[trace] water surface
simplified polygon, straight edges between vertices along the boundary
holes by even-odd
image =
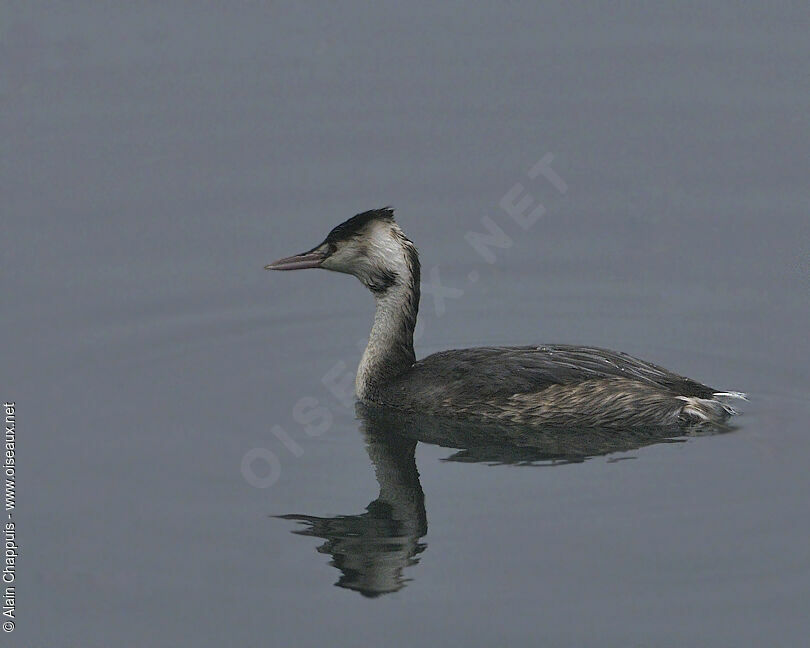
[[[299,4],[145,7],[130,3],[48,5],[26,1],[3,9],[0,72],[3,319],[2,397],[18,402],[20,571],[16,645],[82,646],[631,645],[801,645],[810,608],[810,522],[807,421],[810,408],[808,156],[807,12],[716,4],[697,13],[663,5],[637,10],[471,4],[346,5],[318,10]],[[575,461],[569,451],[533,456],[483,443],[467,448],[384,435],[389,426],[361,419],[342,388],[356,366],[373,311],[372,299],[353,278],[318,272],[265,274],[264,263],[313,246],[336,224],[358,211],[395,204],[400,223],[421,250],[425,288],[417,353],[482,344],[576,343],[620,349],[719,387],[752,395],[731,434],[645,441],[583,440]],[[525,230],[503,207],[527,194],[546,211]],[[507,237],[484,258],[470,243],[467,232],[484,232],[487,216]],[[528,171],[547,155],[564,186]],[[275,483],[256,489],[243,474],[243,457],[252,450],[254,477]]]

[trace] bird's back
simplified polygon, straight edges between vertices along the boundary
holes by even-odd
[[[686,404],[714,403],[712,388],[627,354],[599,348],[564,345],[545,345],[518,347],[485,347],[438,352],[415,363],[409,370],[390,382],[378,396],[382,404],[439,415],[481,417],[504,422],[546,424],[619,425],[634,424],[651,425],[677,423]],[[723,419],[729,410],[719,403],[709,406],[708,417]]]

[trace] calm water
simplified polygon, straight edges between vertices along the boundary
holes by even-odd
[[[0,22],[3,357],[0,396],[18,403],[18,627],[8,645],[76,646],[639,645],[802,645],[810,628],[810,435],[810,220],[808,216],[809,12],[748,8],[610,10],[509,5],[347,5],[315,11],[301,3],[216,9],[213,2],[138,9],[134,4],[10,2]],[[395,204],[401,224],[421,250],[426,284],[417,353],[481,344],[584,343],[625,350],[721,388],[751,394],[733,433],[676,440],[629,438],[518,438],[496,445],[473,430],[444,430],[356,410],[340,389],[356,364],[372,317],[373,301],[353,278],[318,272],[268,275],[263,264],[318,243],[332,226],[361,210]],[[546,212],[526,230],[502,207],[527,195]],[[505,233],[484,259],[464,234],[485,231],[484,217]],[[527,172],[548,153],[557,179]]]

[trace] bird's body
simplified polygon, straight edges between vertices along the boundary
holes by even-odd
[[[371,400],[386,405],[438,415],[472,416],[493,422],[561,427],[574,425],[588,427],[652,426],[725,419],[733,410],[720,401],[711,388],[628,355],[598,348],[564,345],[542,345],[522,347],[487,347],[439,352],[419,361],[371,395]]]
[[[394,221],[390,208],[358,214],[333,230],[324,242],[311,251],[277,261],[266,268],[284,270],[318,267],[353,274],[373,292],[377,307],[369,342],[359,366],[356,382],[357,395],[362,401],[422,414],[529,426],[590,427],[667,426],[703,423],[720,424],[735,411],[724,402],[729,398],[745,398],[737,392],[722,392],[629,355],[598,348],[566,345],[539,345],[516,347],[484,347],[440,352],[416,361],[412,341],[419,304],[420,265],[416,250]]]

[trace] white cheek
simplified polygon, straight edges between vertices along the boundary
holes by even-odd
[[[380,224],[373,229],[369,237],[369,251],[368,255],[372,265],[376,267],[381,267],[401,275],[407,268],[407,266],[401,244],[393,236],[388,225]]]
[[[322,267],[329,270],[352,274],[365,283],[373,277],[383,271],[403,276],[408,270],[406,259],[401,244],[392,233],[389,225],[382,223],[370,226],[364,233],[362,242],[356,241],[349,241],[342,244],[328,259],[323,262]]]
[[[341,247],[337,250],[322,263],[322,267],[331,270],[339,272],[353,272],[356,265],[356,250],[354,244],[349,244]]]

